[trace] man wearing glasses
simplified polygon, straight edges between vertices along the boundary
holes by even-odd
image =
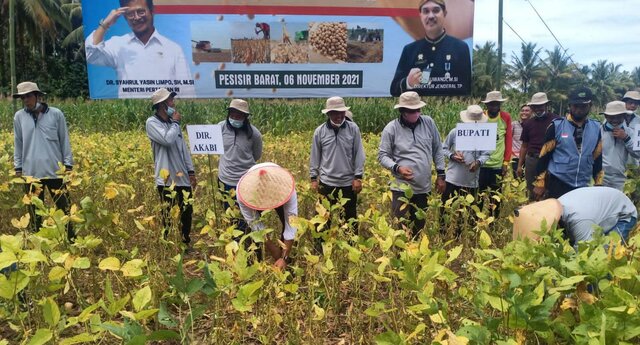
[[[85,42],[87,61],[92,64],[111,67],[116,70],[118,79],[117,84],[120,98],[146,98],[154,91],[146,90],[150,87],[143,82],[146,80],[170,80],[171,84],[161,86],[184,95],[195,95],[193,82],[187,61],[180,46],[159,33],[154,27],[153,0],[119,0],[120,7],[111,11],[108,16],[100,21],[99,25],[87,38]],[[120,16],[124,16],[132,32],[122,36],[114,36],[105,41],[105,34],[117,21]]]
[[[393,79],[390,88],[391,96],[398,96],[405,91],[414,91],[421,95],[459,95],[470,94],[471,63],[469,47],[466,43],[455,37],[448,35],[444,27],[445,19],[447,15],[445,0],[420,0],[419,7],[420,19],[425,31],[425,37],[405,46],[403,50]]]

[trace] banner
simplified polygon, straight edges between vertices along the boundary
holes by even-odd
[[[103,0],[82,2],[90,96],[95,99],[114,98],[148,98],[157,89],[163,87],[178,93],[180,98],[219,98],[223,97],[272,98],[294,98],[342,96],[351,97],[385,97],[411,90],[423,95],[464,95],[470,93],[474,1],[470,0],[447,0],[444,8],[429,0],[419,12],[419,0],[344,0],[329,5],[325,0],[133,0],[129,1]]]

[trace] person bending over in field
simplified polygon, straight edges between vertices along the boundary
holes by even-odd
[[[437,174],[436,188],[439,193],[445,192],[445,162],[439,132],[433,119],[426,115],[421,115],[420,109],[426,105],[416,92],[410,91],[400,95],[398,104],[393,107],[399,110],[398,118],[388,123],[382,132],[378,155],[378,160],[383,167],[391,171],[396,180],[391,184],[392,196],[392,212],[394,217],[401,219],[411,209],[409,219],[412,224],[412,234],[415,238],[425,225],[425,220],[417,218],[418,209],[426,211],[428,196],[432,188],[431,180],[432,160],[435,165]],[[406,196],[402,187],[412,189],[413,195],[409,200],[411,206],[406,205],[400,198]]]
[[[265,230],[265,226],[260,219],[261,211],[275,209],[282,225],[282,234],[280,238],[284,246],[279,246],[279,241],[268,239],[265,243],[267,251],[275,260],[274,266],[280,269],[285,268],[289,262],[289,258],[297,229],[290,224],[290,217],[298,215],[297,194],[295,190],[295,182],[291,173],[287,170],[274,163],[266,162],[254,166],[246,172],[238,182],[237,189],[238,202],[242,215],[253,231]]]
[[[62,177],[59,173],[59,165],[63,164],[66,172],[72,171],[73,159],[65,116],[59,109],[49,106],[39,99],[46,93],[40,91],[36,83],[30,82],[24,82],[17,85],[17,92],[12,97],[22,99],[23,108],[14,114],[14,165],[16,176],[27,176],[39,179],[38,183],[30,183],[26,185],[26,193],[35,194],[39,199],[44,200],[45,189],[49,190],[57,208],[69,215],[69,194]],[[28,208],[31,219],[31,230],[35,232],[39,231],[42,224],[42,217],[36,214],[36,210],[34,204],[29,204]],[[68,240],[73,242],[75,235],[71,222],[67,222],[67,231]]]
[[[156,113],[146,120],[146,131],[151,143],[155,167],[155,176],[157,189],[161,199],[166,205],[162,212],[163,227],[163,235],[166,240],[168,233],[168,229],[172,227],[170,212],[173,206],[177,204],[180,209],[182,240],[186,247],[187,252],[191,250],[191,243],[190,234],[192,222],[193,208],[191,199],[197,183],[194,169],[189,150],[184,140],[180,126],[182,115],[176,110],[174,98],[177,93],[171,92],[162,87],[152,94],[152,108]]]

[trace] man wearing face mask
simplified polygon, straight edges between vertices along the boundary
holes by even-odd
[[[592,179],[596,186],[602,185],[603,176],[602,163],[602,140],[599,122],[588,118],[593,96],[592,92],[586,87],[580,87],[570,93],[569,99],[570,111],[566,118],[555,119],[547,129],[545,135],[545,142],[540,152],[533,192],[536,199],[549,198],[557,198],[574,189],[588,186]]]
[[[154,25],[154,7],[153,0],[119,0],[120,7],[112,10],[105,18],[101,20],[98,26],[85,40],[86,57],[89,64],[111,67],[116,71],[118,80],[125,82],[118,87],[119,98],[146,98],[149,94],[128,90],[133,89],[128,81],[137,83],[141,80],[185,80],[192,81],[191,75],[187,61],[180,46],[157,31]],[[114,36],[105,41],[106,32],[117,22],[120,17],[124,17],[132,32],[122,36]],[[175,90],[186,96],[195,97],[195,90],[193,85],[184,85],[174,85]]]
[[[605,121],[602,127],[601,132],[603,143],[603,150],[602,154],[603,160],[603,168],[604,174],[603,185],[617,189],[622,191],[626,178],[626,165],[630,158],[635,159],[640,158],[640,151],[634,151],[632,139],[634,130],[625,125],[625,118],[629,112],[626,108],[624,102],[618,101],[614,101],[607,104],[605,110],[601,114],[605,115]]]
[[[549,105],[550,103],[545,92],[538,92],[533,95],[528,105],[531,109],[533,113],[530,119],[522,123],[522,131],[521,138],[522,142],[516,174],[521,177],[523,176],[523,167],[530,202],[535,200],[533,192],[533,185],[536,175],[536,170],[539,154],[544,144],[546,130],[554,119],[559,116],[549,111]]]
[[[628,112],[625,119],[626,127],[630,128],[633,132],[634,129],[640,129],[640,116],[636,113],[639,105],[640,105],[640,92],[636,91],[629,91],[625,93],[622,99]],[[634,158],[630,156],[627,164],[630,165],[636,166],[640,165],[640,160]]]
[[[392,213],[395,218],[400,219],[410,210],[409,220],[412,224],[412,233],[415,238],[425,225],[425,220],[417,218],[418,209],[424,212],[427,208],[427,200],[432,188],[431,179],[432,161],[435,166],[437,175],[436,186],[437,193],[443,193],[445,189],[445,161],[439,131],[433,119],[426,115],[421,115],[420,109],[426,105],[416,92],[410,91],[399,96],[399,103],[393,107],[399,111],[398,118],[388,123],[382,133],[379,147],[378,160],[383,167],[391,171],[396,180],[391,183],[392,197]],[[406,205],[401,199],[405,197],[405,190],[408,186],[413,192],[413,196],[409,199],[410,205]]]
[[[155,177],[157,189],[162,201],[167,204],[162,213],[164,229],[163,236],[167,238],[169,228],[172,228],[170,210],[177,203],[180,208],[180,213],[182,240],[186,247],[186,251],[190,251],[191,247],[190,231],[192,223],[193,207],[189,199],[192,198],[197,182],[194,169],[189,150],[184,140],[180,125],[182,115],[176,110],[174,98],[177,93],[161,88],[152,94],[152,109],[156,113],[146,120],[146,132],[151,142],[155,166]]]
[[[262,155],[262,149],[263,145],[262,138],[260,131],[249,122],[250,114],[249,105],[245,100],[239,99],[233,99],[227,109],[227,118],[219,123],[222,129],[222,133],[224,149],[224,155],[220,156],[218,177],[220,182],[223,186],[225,192],[230,193],[234,193],[239,180],[245,173],[259,161]],[[242,217],[235,220],[238,229],[245,231],[248,228]],[[232,206],[228,202],[224,202],[223,206],[225,210]]]
[[[310,166],[311,187],[329,200],[332,205],[339,203],[339,195],[348,200],[344,207],[344,220],[356,219],[357,194],[362,190],[362,180],[364,169],[365,155],[359,128],[354,122],[346,120],[346,113],[349,109],[342,98],[337,96],[327,99],[325,108],[321,112],[327,115],[327,121],[315,129],[311,147]]]
[[[71,171],[73,166],[73,160],[66,121],[64,114],[58,109],[41,102],[39,98],[46,94],[40,90],[35,82],[21,82],[12,98],[21,98],[24,108],[15,113],[14,122],[14,165],[16,176],[27,176],[39,179],[38,183],[34,183],[26,185],[26,193],[34,194],[40,199],[44,201],[45,189],[49,190],[50,195],[53,199],[57,208],[69,215],[69,194],[62,177],[58,175],[60,162],[64,165],[66,172]],[[35,205],[29,204],[28,208],[31,219],[31,230],[35,232],[39,231],[42,224],[42,217],[36,214]],[[70,221],[67,225],[67,235],[69,240],[73,241],[75,234]]]

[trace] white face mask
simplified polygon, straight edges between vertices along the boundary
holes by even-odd
[[[336,123],[330,120],[330,122],[333,126],[338,127],[342,126],[346,120],[346,118],[342,118],[344,119],[339,123]]]

